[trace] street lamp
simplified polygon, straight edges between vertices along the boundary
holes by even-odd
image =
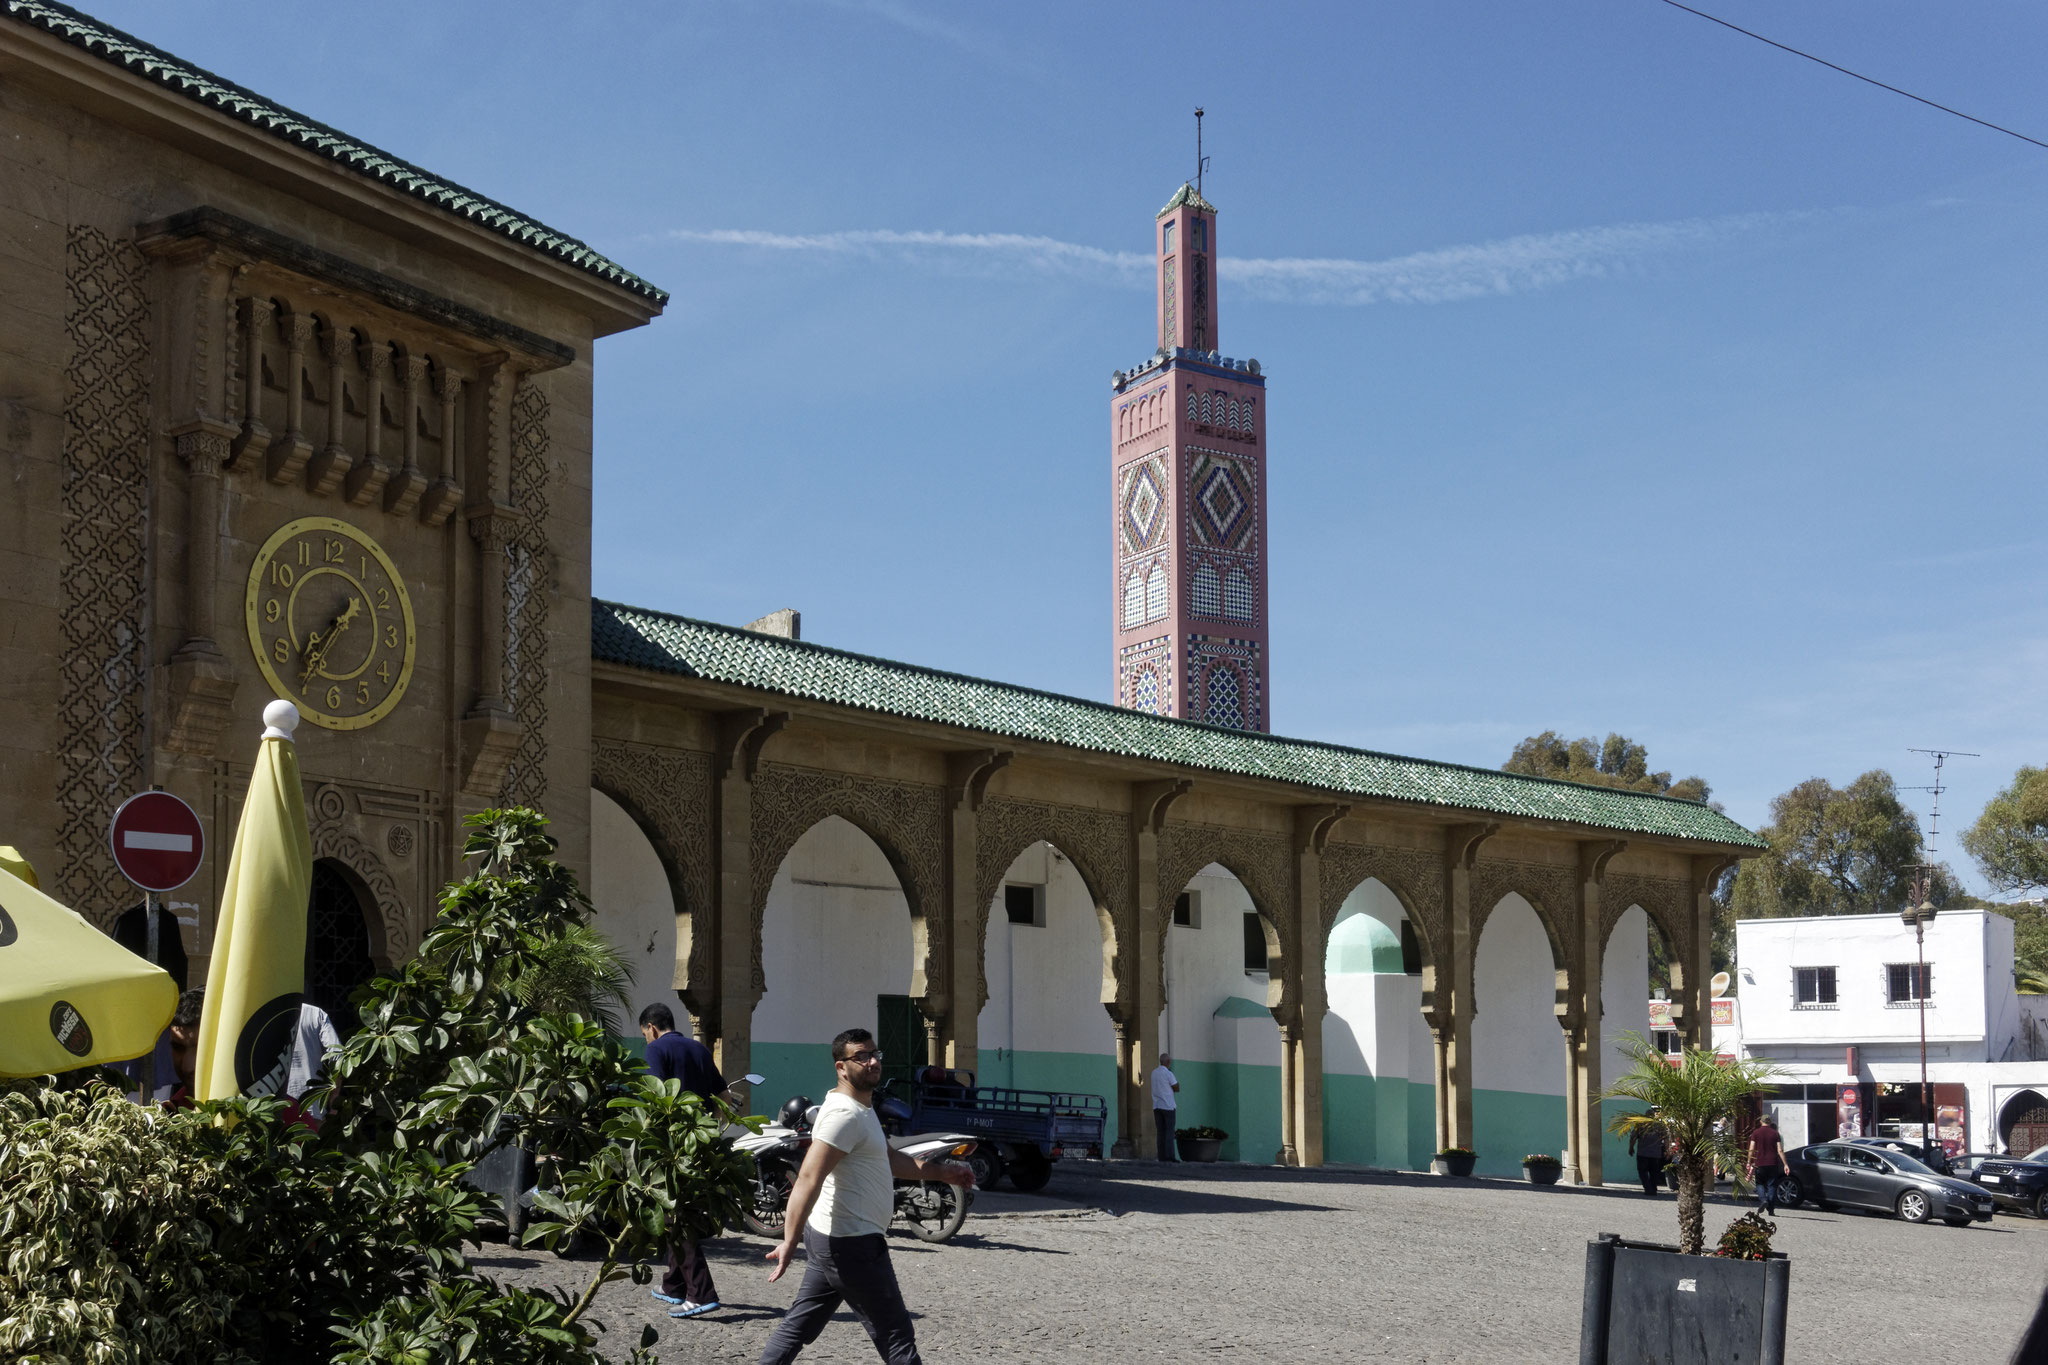
[[[1924,958],[1924,928],[1937,916],[1937,909],[1926,897],[1926,882],[1923,875],[1915,889],[1920,903],[1906,905],[1900,914],[1903,922],[1914,929],[1916,940],[1916,977],[1914,987],[1919,1013],[1921,1092],[1923,1154],[1931,1158],[1932,1150],[1929,1128],[1931,1113],[1930,1089],[1928,1079],[1926,1029],[1926,1009],[1927,979]]]

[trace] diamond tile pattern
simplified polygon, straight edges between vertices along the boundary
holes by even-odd
[[[1216,727],[852,653],[593,599],[593,657],[598,662],[709,680],[776,694],[959,727],[986,735],[1022,739],[1295,784],[1315,791],[1408,801],[1762,849],[1763,840],[1716,811],[1696,803]]]
[[[40,29],[103,60],[272,135],[590,273],[661,305],[667,303],[667,293],[594,251],[588,245],[549,228],[497,202],[432,174],[191,64],[63,4],[45,0],[0,0],[0,12],[10,19]]]

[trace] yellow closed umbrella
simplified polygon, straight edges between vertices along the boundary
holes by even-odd
[[[263,710],[265,728],[239,822],[219,908],[198,1042],[193,1093],[200,1101],[283,1092],[303,996],[307,911],[310,894],[312,850],[296,753],[291,737],[300,717],[291,703],[277,699]]]
[[[79,915],[37,889],[33,867],[12,847],[0,847],[0,1077],[21,1078],[128,1060],[151,1052],[175,1011],[178,993],[170,974],[119,945]]]

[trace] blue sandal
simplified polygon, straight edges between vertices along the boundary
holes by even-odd
[[[669,1317],[681,1319],[698,1317],[720,1309],[722,1305],[717,1300],[708,1303],[700,1304],[684,1302],[682,1306],[670,1311]]]
[[[686,1303],[684,1299],[664,1293],[658,1289],[654,1289],[649,1292],[654,1299],[673,1305],[682,1305]]]

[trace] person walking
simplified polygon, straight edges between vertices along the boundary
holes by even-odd
[[[677,1079],[683,1090],[696,1094],[708,1104],[729,1089],[706,1045],[675,1031],[673,1011],[663,1003],[646,1005],[639,1017],[642,1035],[647,1040],[646,1061],[650,1075],[662,1080]],[[669,1316],[676,1318],[698,1318],[721,1308],[712,1274],[698,1240],[680,1227],[670,1227],[666,1272],[659,1288],[650,1291],[653,1298],[672,1305]]]
[[[1775,1214],[1779,1182],[1785,1173],[1785,1155],[1780,1133],[1771,1116],[1767,1112],[1749,1135],[1747,1141],[1749,1176],[1754,1182],[1760,1209],[1767,1214]]]
[[[1157,1144],[1157,1157],[1159,1161],[1178,1163],[1175,1139],[1178,1081],[1170,1068],[1171,1056],[1163,1052],[1159,1055],[1159,1063],[1150,1074],[1150,1087]]]
[[[842,1301],[853,1308],[883,1359],[893,1365],[921,1365],[911,1318],[903,1302],[884,1236],[894,1213],[894,1179],[938,1180],[971,1189],[973,1172],[964,1162],[919,1160],[890,1149],[872,1102],[882,1078],[882,1057],[869,1030],[854,1028],[839,1033],[830,1045],[838,1082],[819,1107],[810,1145],[789,1195],[783,1239],[766,1257],[776,1264],[768,1280],[779,1280],[791,1264],[801,1235],[808,1267],[797,1296],[759,1356],[760,1365],[786,1365],[819,1336]]]
[[[1651,1123],[1636,1127],[1630,1134],[1629,1148],[1636,1161],[1639,1178],[1645,1197],[1656,1197],[1667,1159],[1667,1136],[1661,1123]],[[1653,1119],[1656,1111],[1650,1112]]]

